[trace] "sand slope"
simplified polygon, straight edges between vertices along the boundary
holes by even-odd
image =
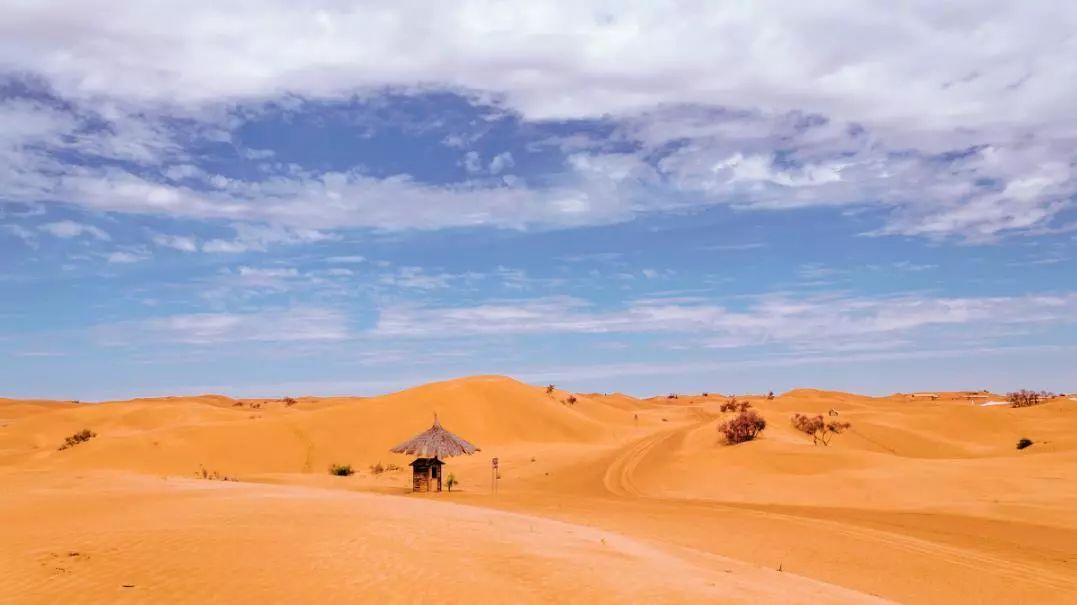
[[[734,602],[757,601],[860,603],[875,600],[856,593],[789,574],[780,574],[725,560],[672,553],[614,533],[532,517],[438,502],[324,490],[211,481],[142,479],[125,476],[93,475],[75,479],[51,480],[17,499],[0,502],[0,513],[8,522],[1,529],[0,602],[20,603],[85,602],[350,602],[543,603],[565,601],[601,603],[648,602]]]
[[[295,403],[211,396],[143,399],[88,405],[0,400],[0,487],[3,491],[0,568],[0,602],[46,602],[74,593],[87,602],[302,600],[497,602],[587,601],[842,602],[880,597],[905,602],[1075,602],[1077,593],[1077,403],[1062,398],[1033,408],[980,407],[964,393],[940,393],[937,399],[897,395],[879,398],[801,388],[774,398],[748,396],[770,424],[757,442],[725,447],[716,432],[723,395],[686,395],[639,400],[620,394],[575,394],[526,385],[507,378],[483,376],[436,383],[380,397],[298,398]],[[480,455],[448,461],[461,486],[453,494],[409,495],[406,470],[373,475],[366,467],[377,462],[406,465],[408,458],[387,453],[387,448],[429,426],[436,411],[445,426],[482,447]],[[815,446],[788,423],[793,412],[829,414],[854,425],[828,447]],[[99,434],[89,442],[57,452],[65,437],[85,427]],[[331,462],[352,464],[360,473],[348,478],[330,477],[325,470]],[[491,491],[489,458],[502,459],[498,494]],[[192,479],[204,469],[241,480],[225,482]],[[1013,446],[1023,436],[1036,442],[1021,452]]]

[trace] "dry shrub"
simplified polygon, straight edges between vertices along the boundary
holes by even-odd
[[[548,384],[546,388],[546,392],[548,395],[553,393],[555,389],[555,385],[551,384]]]
[[[64,444],[58,448],[58,452],[87,441],[96,436],[96,433],[88,429],[84,429],[66,438]]]
[[[238,481],[238,478],[222,474],[217,471],[209,471],[203,466],[201,466],[199,471],[195,472],[195,477],[206,480],[233,481]]]
[[[283,400],[284,404],[289,407],[294,405],[297,404],[297,400],[291,397],[285,397]]]
[[[798,430],[812,437],[814,445],[821,443],[826,447],[835,434],[839,434],[852,427],[850,422],[826,421],[822,415],[812,416],[804,415],[797,413],[791,419],[792,425]]]
[[[380,462],[369,466],[369,469],[372,474],[377,475],[385,472],[386,468]]]
[[[1027,438],[1021,438],[1017,444],[1016,449],[1021,450],[1033,445],[1033,441]]]
[[[727,444],[735,444],[753,440],[766,426],[766,420],[753,410],[745,409],[732,419],[718,425],[718,429],[723,435]]]
[[[577,398],[573,395],[571,395],[567,398],[566,402],[571,405],[573,405],[577,402]]]
[[[336,463],[330,465],[329,470],[329,474],[336,476],[348,476],[353,475],[354,471],[351,465],[343,464],[334,464]]]
[[[1054,394],[1047,391],[1035,391],[1027,389],[1021,389],[1021,390],[1013,392],[1007,394],[1007,399],[1013,408],[1018,408],[1029,407],[1041,404],[1055,396]]]
[[[769,391],[767,397],[768,400],[772,400],[776,397],[775,396],[773,391]]]
[[[721,412],[745,412],[752,408],[751,402],[745,401],[738,401],[735,397],[731,396],[727,401],[721,404],[719,408]]]

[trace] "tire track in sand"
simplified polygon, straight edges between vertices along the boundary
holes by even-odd
[[[830,535],[837,535],[872,543],[884,548],[897,549],[919,557],[924,557],[982,572],[1004,575],[1020,583],[1031,584],[1077,596],[1077,581],[1070,576],[1025,563],[979,551],[915,537],[905,534],[886,531],[823,518],[806,513],[777,512],[754,506],[750,503],[724,503],[720,501],[649,496],[636,480],[635,474],[640,465],[662,445],[686,435],[691,431],[714,419],[699,409],[700,421],[653,433],[630,443],[617,452],[607,468],[603,478],[604,487],[612,495],[624,498],[637,499],[720,514],[725,517],[738,514],[818,530],[822,528]]]

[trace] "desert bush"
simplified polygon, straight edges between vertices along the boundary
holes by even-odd
[[[797,413],[791,419],[792,425],[798,430],[812,437],[814,445],[821,443],[826,447],[835,434],[840,434],[851,427],[851,423],[825,420],[822,415],[812,416],[804,415]]]
[[[372,474],[377,475],[385,472],[386,468],[380,462],[369,466],[369,469]]]
[[[766,420],[753,410],[743,410],[736,417],[728,421],[719,424],[718,429],[723,435],[727,444],[735,444],[753,440],[766,426]]]
[[[455,477],[455,475],[450,473],[447,478],[447,487],[449,492],[451,492],[453,487],[459,483]]]
[[[767,397],[768,400],[772,400],[776,397],[775,396],[773,391],[769,391]]]
[[[343,464],[334,464],[329,465],[329,474],[336,476],[348,476],[353,475],[354,471],[351,465]]]
[[[401,467],[396,464],[392,463],[389,464],[385,466],[385,471],[388,472],[393,472],[401,470]]]
[[[577,402],[577,398],[573,395],[571,395],[567,398],[566,402],[571,405],[573,405]]]
[[[667,396],[667,399],[677,399],[679,398],[677,394],[673,393],[672,393]]]
[[[1026,389],[1008,393],[1007,398],[1013,408],[1021,408],[1034,406],[1054,397],[1054,394],[1047,391],[1037,391]]]
[[[235,477],[222,474],[217,471],[208,471],[204,466],[200,466],[200,470],[195,473],[195,477],[206,480],[233,481],[237,481],[239,480]]]
[[[1033,441],[1027,438],[1022,438],[1017,442],[1016,449],[1021,450],[1033,445]]]
[[[289,407],[294,405],[297,404],[297,400],[291,397],[284,397],[283,400],[284,404]]]
[[[551,384],[548,384],[546,388],[546,392],[547,394],[551,394],[553,393],[555,389],[555,385]]]
[[[745,401],[739,401],[732,395],[727,401],[720,405],[720,412],[745,412],[752,408],[751,402]]]
[[[66,438],[64,444],[58,448],[58,452],[87,441],[96,436],[96,433],[88,429],[84,429]]]

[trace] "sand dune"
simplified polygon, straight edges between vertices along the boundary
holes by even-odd
[[[1075,601],[1077,587],[1077,405],[1063,398],[1032,408],[981,407],[964,392],[874,397],[808,389],[748,398],[769,423],[759,440],[735,446],[721,445],[716,428],[724,395],[684,395],[640,400],[621,394],[576,394],[526,385],[508,378],[485,376],[435,383],[380,397],[237,400],[213,395],[81,404],[0,400],[0,488],[4,489],[0,602],[49,602],[74,593],[87,602],[325,601],[572,602],[843,602],[881,598],[907,602]],[[366,467],[379,462],[405,466],[409,458],[387,453],[389,447],[431,425],[435,411],[445,426],[483,448],[477,456],[452,459],[446,468],[462,483],[452,494],[409,494],[406,470],[372,474]],[[823,448],[792,428],[788,417],[796,413],[836,414],[853,428]],[[86,427],[98,436],[60,452],[64,438]],[[489,460],[496,455],[502,462],[498,494],[491,494]],[[328,476],[329,463],[351,463],[359,474],[345,478]],[[240,481],[195,480],[202,469]],[[1036,443],[1023,451],[1014,447],[1022,436]]]

